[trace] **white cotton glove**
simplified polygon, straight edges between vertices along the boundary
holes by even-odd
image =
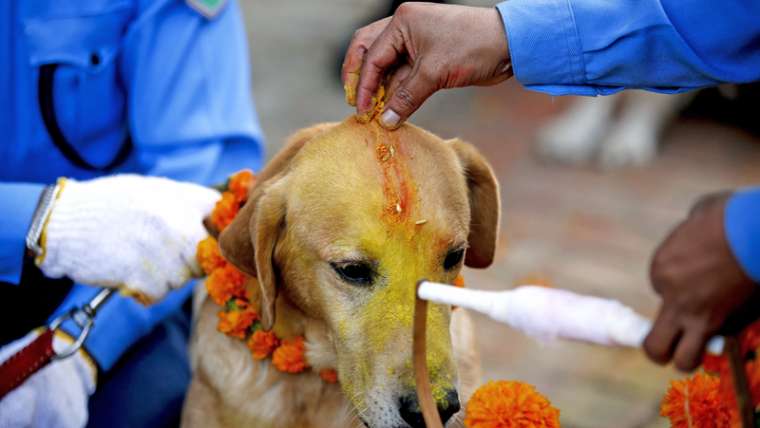
[[[197,243],[208,235],[202,223],[220,197],[217,191],[194,184],[178,182],[163,178],[132,175],[118,175],[86,181],[66,180],[55,201],[42,236],[43,253],[36,261],[45,275],[54,278],[66,276],[77,282],[93,285],[118,288],[143,300],[152,301],[160,299],[171,289],[180,287],[192,277],[202,275],[195,256]]]
[[[93,364],[83,352],[79,351],[65,359],[52,361],[18,387],[7,394],[0,402],[0,427],[7,428],[49,427],[64,428],[82,428],[88,420],[88,399],[95,389],[96,370]],[[37,337],[39,332],[32,332],[0,349],[0,361],[4,361]],[[53,345],[55,350],[63,350],[71,341],[56,334]]]

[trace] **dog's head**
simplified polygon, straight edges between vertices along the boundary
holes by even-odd
[[[369,427],[416,426],[422,419],[417,406],[411,354],[413,313],[417,280],[424,279],[451,283],[464,265],[483,268],[492,263],[499,221],[498,186],[490,167],[473,147],[456,139],[447,141],[409,124],[393,132],[384,131],[376,124],[361,125],[350,119],[336,125],[323,125],[301,131],[261,173],[249,199],[232,224],[219,237],[223,255],[242,270],[257,277],[261,288],[261,317],[265,329],[275,324],[277,296],[284,296],[307,316],[324,321],[334,344],[341,387]],[[434,397],[444,419],[459,410],[456,388],[457,379],[449,332],[450,307],[440,305],[429,306],[427,342],[428,364]]]

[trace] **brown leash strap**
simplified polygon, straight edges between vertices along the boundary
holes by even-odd
[[[745,368],[744,358],[740,350],[739,340],[734,336],[726,336],[726,353],[730,362],[731,375],[735,392],[742,428],[755,428],[754,415],[754,410],[752,403],[750,390]]]
[[[26,346],[0,365],[0,399],[27,380],[32,375],[49,363],[55,354],[53,347],[53,340],[54,334],[53,330],[47,329],[45,331]]]
[[[443,425],[435,403],[432,394],[427,367],[426,354],[426,330],[427,308],[427,301],[419,298],[418,291],[421,281],[416,284],[415,293],[415,304],[413,328],[413,363],[418,401],[425,421],[426,427],[431,428],[442,428]]]

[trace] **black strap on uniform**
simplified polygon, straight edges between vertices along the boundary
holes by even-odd
[[[129,133],[127,133],[124,141],[113,159],[104,166],[97,166],[92,164],[83,158],[69,141],[65,137],[58,123],[55,108],[53,91],[54,85],[54,76],[59,64],[45,64],[40,67],[38,82],[38,99],[40,110],[44,124],[54,144],[71,163],[80,168],[90,171],[105,172],[109,172],[116,168],[125,162],[132,150],[133,146]]]

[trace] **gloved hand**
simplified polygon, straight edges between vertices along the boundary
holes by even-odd
[[[11,428],[46,427],[69,428],[80,428],[86,424],[88,417],[88,399],[95,389],[96,368],[82,350],[65,359],[54,361],[33,375],[18,387],[6,395],[0,402],[0,427]],[[0,349],[0,361],[4,361],[37,337],[40,332],[32,332]],[[70,340],[61,335],[55,335],[53,345],[55,350],[61,350],[69,345]]]
[[[195,259],[196,244],[207,235],[202,219],[210,213],[219,196],[217,191],[194,184],[178,182],[163,178],[132,175],[118,175],[86,181],[65,180],[54,204],[42,236],[43,253],[36,261],[45,275],[54,278],[66,276],[77,282],[120,289],[144,301],[154,301],[161,298],[171,289],[180,287],[192,277],[202,273]]]

